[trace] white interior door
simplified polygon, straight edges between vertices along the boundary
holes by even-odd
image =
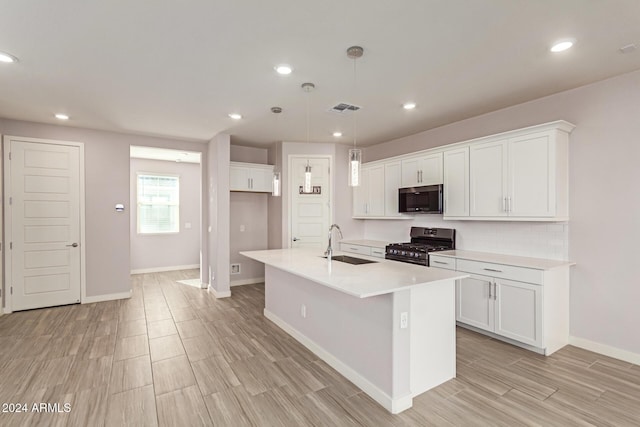
[[[63,145],[26,141],[14,138],[9,140],[10,160],[10,216],[11,264],[12,310],[21,310],[81,302],[81,251],[80,150],[79,146]]]
[[[311,247],[321,249],[325,249],[328,243],[328,231],[330,224],[330,187],[329,158],[292,158],[290,166],[291,208],[291,247]],[[312,187],[319,187],[321,193],[301,194],[299,188],[304,185],[305,170],[308,161],[311,166],[312,177],[311,181]]]

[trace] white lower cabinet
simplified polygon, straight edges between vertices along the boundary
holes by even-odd
[[[347,252],[357,254],[366,255],[379,258],[385,258],[385,248],[386,242],[358,241],[345,242],[340,242],[340,251]]]
[[[568,271],[569,266],[547,270],[440,256],[430,256],[430,266],[444,268],[469,273],[470,277],[456,281],[456,321],[462,326],[468,326],[479,332],[485,331],[496,338],[504,338],[509,342],[548,355],[561,348],[568,343],[569,278]]]

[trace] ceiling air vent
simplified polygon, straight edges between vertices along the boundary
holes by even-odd
[[[346,114],[357,111],[362,107],[360,107],[352,104],[344,103],[340,103],[330,108],[328,111],[340,114]]]

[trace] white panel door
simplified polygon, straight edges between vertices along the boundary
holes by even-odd
[[[469,148],[466,147],[444,152],[444,181],[443,185],[444,197],[444,216],[469,216]]]
[[[555,216],[555,167],[551,166],[555,164],[553,144],[548,133],[539,133],[509,140],[508,154],[509,158],[508,162],[509,168],[508,208],[510,216],[543,217]]]
[[[473,145],[470,148],[470,216],[507,216],[506,200],[507,188],[507,140]]]
[[[456,281],[456,320],[476,327],[482,329],[490,331],[494,331],[494,302],[492,293],[492,279],[479,275],[472,275],[468,278],[462,279]]]
[[[328,231],[330,224],[330,189],[329,158],[292,158],[290,170],[291,177],[290,181],[291,185],[291,247],[311,247],[324,250],[328,244]],[[312,187],[320,187],[320,194],[300,194],[299,188],[304,185],[304,175],[307,162],[311,165]]]
[[[22,310],[80,302],[81,287],[80,212],[80,147],[73,146],[26,142],[14,139],[10,144],[11,162],[11,240],[12,244],[11,261],[12,310]]]

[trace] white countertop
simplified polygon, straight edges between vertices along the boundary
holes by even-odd
[[[371,247],[380,248],[384,249],[389,243],[384,241],[370,240],[362,239],[358,240],[344,239],[339,241],[339,243],[358,245]]]
[[[263,263],[339,291],[359,298],[363,298],[411,289],[413,287],[440,281],[466,278],[468,274],[459,272],[410,264],[401,262],[335,251],[334,255],[346,255],[376,261],[376,263],[357,265],[353,265],[334,260],[329,263],[322,255],[322,250],[297,248],[295,249],[284,249],[240,252],[240,254]]]
[[[542,270],[549,270],[557,268],[575,265],[575,262],[567,261],[535,258],[489,253],[472,251],[458,250],[451,250],[449,251],[439,251],[429,255],[447,257],[499,264]]]

